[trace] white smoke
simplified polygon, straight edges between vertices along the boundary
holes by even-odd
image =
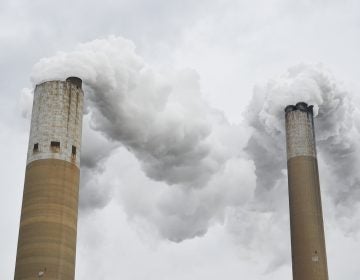
[[[266,255],[270,253],[272,260],[268,270],[272,270],[289,261],[289,235],[284,235],[280,238],[279,227],[284,233],[289,233],[285,136],[284,109],[287,105],[293,105],[299,102],[305,102],[314,106],[315,128],[320,174],[320,182],[323,199],[327,201],[324,211],[327,217],[325,224],[334,224],[341,227],[345,232],[358,231],[360,227],[356,217],[359,212],[360,188],[360,175],[358,171],[360,139],[360,104],[352,93],[344,89],[343,85],[337,81],[329,71],[321,65],[303,64],[290,68],[285,74],[271,80],[264,85],[255,88],[253,97],[245,115],[246,121],[252,129],[251,136],[245,149],[255,165],[256,181],[256,189],[254,198],[249,206],[236,210],[231,216],[229,227],[241,244],[248,244],[252,249],[263,250]],[[246,217],[250,217],[254,223],[249,223]],[[249,232],[259,232],[250,236]]]
[[[105,136],[91,129],[91,114],[89,113],[83,117],[83,122],[82,139],[83,137],[81,152],[81,176],[80,180],[81,184],[80,191],[80,209],[90,211],[97,208],[103,208],[111,200],[112,192],[112,184],[102,177],[104,172],[107,158],[119,147],[119,143],[113,141],[109,141]]]
[[[49,80],[59,79],[63,80],[70,75],[80,77],[84,81],[88,115],[85,122],[84,142],[88,140],[94,145],[107,147],[104,152],[92,154],[93,148],[84,148],[82,157],[85,168],[82,175],[81,205],[86,208],[104,206],[112,195],[107,188],[99,187],[99,161],[106,160],[113,149],[121,145],[129,150],[139,161],[145,174],[153,180],[162,182],[172,187],[164,188],[162,197],[152,195],[151,208],[146,210],[127,205],[128,214],[136,217],[140,215],[154,223],[163,237],[176,241],[204,234],[212,222],[222,220],[227,207],[244,203],[251,196],[253,185],[252,175],[253,164],[241,158],[242,148],[247,141],[243,128],[230,124],[222,113],[210,107],[202,98],[197,73],[192,70],[170,70],[165,73],[157,71],[145,63],[143,59],[136,54],[134,43],[116,36],[79,45],[73,52],[59,53],[53,57],[42,59],[33,67],[32,80],[34,84]],[[104,135],[97,140],[92,129]],[[242,170],[238,170],[236,166],[242,166]]]
[[[283,75],[276,79],[270,81],[263,87],[256,88],[253,99],[249,107],[249,111],[246,115],[249,124],[254,130],[246,149],[255,162],[257,177],[257,191],[260,195],[264,190],[273,188],[277,182],[283,178],[282,171],[286,168],[284,111],[285,105],[292,105],[302,101],[314,106],[317,147],[319,157],[333,173],[337,182],[323,187],[331,193],[333,199],[338,203],[346,202],[359,192],[359,175],[356,169],[358,162],[358,157],[360,135],[359,125],[360,107],[351,93],[345,90],[341,84],[337,82],[330,72],[321,65],[308,65],[299,65],[291,68]],[[340,189],[338,183],[342,185]]]
[[[115,188],[120,189],[121,200],[130,219],[139,223],[145,221],[153,226],[162,237],[178,242],[188,238],[203,235],[213,223],[226,220],[228,227],[240,243],[253,248],[263,248],[264,252],[277,251],[264,245],[268,241],[260,237],[267,234],[268,239],[277,240],[279,232],[288,233],[288,211],[284,119],[284,106],[302,101],[314,105],[317,144],[322,190],[331,200],[340,218],[359,200],[359,176],[356,171],[359,146],[359,105],[350,93],[345,90],[322,65],[299,65],[291,68],[283,75],[270,81],[264,86],[256,86],[252,100],[245,114],[245,122],[240,125],[231,125],[220,111],[210,107],[202,97],[197,72],[188,69],[160,72],[148,65],[136,52],[132,42],[117,36],[78,45],[73,52],[63,53],[41,60],[33,67],[32,80],[34,84],[47,80],[64,79],[69,76],[78,76],[83,79],[87,104],[83,136],[81,203],[83,209],[102,207],[113,197]],[[115,150],[125,153],[121,147],[125,147],[138,161],[149,180],[129,171],[128,178],[109,180],[103,178],[104,164]],[[277,247],[278,253],[270,265],[269,270],[287,261],[288,239],[284,246]],[[330,176],[321,177],[322,173]]]

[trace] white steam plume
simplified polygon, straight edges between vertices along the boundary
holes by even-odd
[[[256,167],[257,181],[257,193],[261,194],[265,190],[272,189],[285,174],[281,171],[286,169],[284,107],[302,101],[314,106],[316,138],[319,158],[333,174],[336,181],[332,184],[323,186],[331,193],[335,203],[347,203],[349,199],[359,198],[359,182],[360,174],[355,170],[359,160],[360,130],[359,122],[360,108],[353,95],[344,89],[322,65],[299,65],[289,69],[286,74],[274,80],[268,82],[267,86],[256,88],[253,99],[246,114],[249,125],[253,128],[253,133],[247,145],[246,150],[254,161]]]
[[[112,187],[120,188],[124,209],[133,221],[146,221],[153,225],[163,237],[175,241],[179,241],[204,234],[212,223],[223,220],[228,208],[232,208],[227,220],[230,230],[235,233],[240,243],[269,251],[276,251],[264,245],[267,241],[260,237],[267,233],[269,238],[276,240],[279,232],[288,232],[288,214],[284,120],[284,109],[286,105],[303,101],[315,106],[315,123],[322,190],[330,198],[340,217],[349,211],[349,202],[354,206],[359,199],[359,176],[355,169],[358,163],[359,137],[359,106],[352,95],[341,87],[327,70],[318,65],[300,65],[290,68],[285,75],[270,81],[264,86],[257,86],[246,114],[246,121],[240,125],[231,125],[220,112],[210,107],[201,97],[198,74],[192,70],[159,72],[152,68],[137,54],[133,43],[118,36],[79,45],[73,52],[63,53],[42,60],[34,66],[32,77],[34,84],[47,80],[64,79],[69,76],[78,76],[84,80],[87,106],[82,156],[84,169],[82,177],[81,196],[81,206],[86,209],[102,207],[112,198]],[[104,164],[112,152],[120,146],[125,147],[136,157],[146,175],[155,181],[130,178],[119,187],[113,181],[107,188],[108,180],[102,178]],[[280,266],[287,258],[286,246],[282,246],[278,255],[272,262],[272,266]],[[264,224],[273,228],[267,230]]]
[[[283,75],[270,81],[264,86],[256,86],[252,100],[245,115],[247,123],[252,129],[251,136],[245,149],[255,165],[256,181],[256,188],[254,197],[250,207],[237,210],[232,216],[229,228],[235,234],[242,244],[253,244],[255,248],[264,248],[268,252],[277,252],[269,266],[269,271],[276,268],[290,260],[289,251],[281,247],[268,248],[268,240],[276,240],[271,244],[283,244],[284,237],[288,239],[288,234],[280,238],[279,232],[273,226],[282,228],[281,232],[289,232],[287,187],[284,109],[286,105],[291,105],[301,101],[314,105],[315,127],[320,173],[320,183],[323,196],[323,200],[327,201],[324,211],[327,217],[325,224],[337,223],[346,231],[359,231],[359,223],[355,217],[359,213],[360,175],[357,169],[359,162],[360,135],[359,118],[360,106],[355,96],[336,81],[332,74],[321,65],[302,64],[291,68]],[[252,217],[253,223],[248,223],[246,216]],[[285,248],[289,248],[291,242],[287,241]],[[255,227],[259,234],[248,234],[255,231]],[[266,240],[262,239],[263,233],[267,236]],[[264,232],[264,224],[268,226]]]
[[[291,68],[283,75],[270,81],[266,84],[255,88],[253,97],[245,115],[246,121],[252,130],[250,138],[245,149],[255,165],[256,181],[256,188],[254,197],[251,203],[244,208],[237,209],[230,217],[229,229],[233,232],[241,244],[248,244],[252,249],[263,250],[274,257],[269,266],[269,271],[276,268],[290,260],[289,251],[290,243],[288,234],[281,236],[280,232],[289,233],[286,161],[284,111],[285,106],[295,104],[302,101],[314,106],[315,127],[320,173],[320,183],[323,196],[323,200],[327,201],[324,211],[328,216],[324,224],[339,226],[346,232],[358,231],[360,227],[356,217],[359,212],[360,188],[360,175],[358,171],[360,142],[360,105],[356,97],[335,80],[332,74],[321,65],[303,64]]]
[[[109,156],[112,150],[120,144],[128,149],[139,161],[143,170],[149,178],[172,186],[165,187],[161,196],[149,194],[151,198],[149,210],[127,204],[126,210],[130,216],[141,216],[155,224],[162,236],[174,241],[178,241],[204,234],[212,222],[222,220],[227,207],[244,203],[252,195],[253,181],[253,164],[239,157],[247,139],[243,137],[243,130],[238,126],[231,125],[220,112],[212,108],[202,99],[199,84],[199,77],[195,71],[189,70],[159,72],[147,65],[141,57],[136,54],[134,44],[130,41],[116,36],[79,45],[74,51],[67,53],[59,53],[53,57],[42,59],[33,67],[32,80],[34,84],[49,80],[59,79],[63,80],[70,75],[80,77],[84,81],[88,116],[90,130],[85,127],[85,134],[94,134],[91,129],[101,132],[105,139],[100,137],[99,141],[88,140],[94,136],[85,136],[83,142],[90,141],[109,147],[102,153],[91,154],[92,149],[85,149],[82,157],[85,168],[82,178],[81,205],[86,208],[104,206],[111,196],[110,192],[98,187],[100,172],[93,172],[91,168],[99,168],[97,156],[104,161]],[[238,170],[235,166],[241,166],[243,170]]]

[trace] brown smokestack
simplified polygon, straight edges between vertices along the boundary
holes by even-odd
[[[71,77],[64,81],[50,81],[37,85],[34,94],[30,135],[29,141],[20,226],[14,280],[37,279],[52,279],[73,280],[75,272],[76,241],[79,183],[81,138],[83,107],[83,92],[81,88],[81,78]]]
[[[289,200],[292,256],[293,280],[328,280],[327,262],[322,212],[321,200],[315,140],[313,117],[313,106],[308,106],[305,102],[301,102],[294,105],[290,105],[285,108],[286,130],[287,156]]]

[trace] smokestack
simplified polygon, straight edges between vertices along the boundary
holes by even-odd
[[[83,107],[83,92],[81,86],[81,78],[71,77],[63,81],[53,81],[45,82],[36,86],[34,93],[30,135],[27,157],[27,162],[17,252],[15,274],[14,280],[27,279],[37,279],[41,276],[45,279],[52,279],[73,280],[75,272],[76,241],[80,163],[80,153]]]
[[[293,280],[328,280],[327,264],[321,200],[318,169],[313,118],[313,106],[308,106],[305,102],[301,102],[294,105],[290,105],[285,108],[286,130],[287,156],[290,219],[291,235],[292,258]]]

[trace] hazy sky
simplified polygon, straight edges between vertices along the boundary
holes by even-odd
[[[118,1],[4,1],[0,3],[0,61],[1,75],[0,142],[3,153],[1,162],[0,229],[3,238],[0,242],[0,279],[12,279],[14,271],[31,109],[31,93],[34,83],[45,79],[66,77],[75,74],[83,78],[85,85],[86,113],[84,117],[80,209],[78,228],[76,279],[182,280],[217,279],[291,280],[290,238],[282,115],[282,107],[300,98],[318,105],[317,135],[329,273],[331,279],[357,280],[360,270],[357,261],[360,257],[360,208],[359,141],[360,39],[360,3],[355,0],[337,0],[197,1],[124,0]]]

